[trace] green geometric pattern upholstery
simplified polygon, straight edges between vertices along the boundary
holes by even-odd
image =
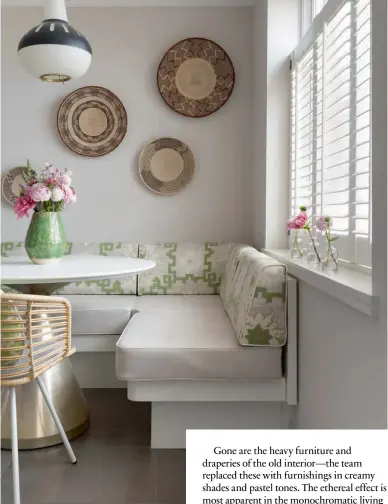
[[[130,275],[117,278],[97,280],[88,280],[70,283],[59,289],[54,293],[59,295],[68,294],[92,294],[123,295],[128,294],[135,295],[136,291],[137,275]],[[112,256],[122,256],[134,258],[138,258],[138,245],[131,244],[123,242],[92,242],[90,243],[69,243],[67,254],[89,255]]]
[[[219,294],[220,280],[223,273],[228,255],[232,244],[223,244],[211,242],[201,244],[183,243],[163,243],[139,246],[139,257],[156,261],[156,268],[138,276],[138,295],[164,294],[190,295],[207,294]]]
[[[234,276],[232,292],[229,299],[224,303],[224,307],[233,325],[239,343],[244,346],[283,346],[286,342],[287,333],[286,328],[286,281],[287,277],[286,267],[275,260],[253,249],[240,254],[238,265]]]
[[[283,346],[286,342],[287,333],[286,329],[287,283],[286,267],[275,260],[246,245],[207,242],[203,244],[183,243],[161,243],[150,245],[135,245],[127,243],[97,242],[99,243],[68,243],[67,254],[76,254],[116,255],[149,259],[156,262],[155,268],[138,276],[132,276],[103,280],[75,282],[58,290],[56,294],[128,294],[132,295],[173,294],[179,295],[220,294],[224,308],[230,319],[238,341],[243,346]],[[3,257],[26,255],[23,242],[2,242],[1,253]]]
[[[135,295],[137,286],[136,276],[125,276],[117,278],[98,280],[90,280],[70,283],[54,292],[59,295],[64,294],[128,294]],[[138,244],[135,245],[123,242],[106,242],[74,243],[68,242],[66,254],[95,255],[110,256],[114,255],[138,258]],[[26,256],[24,242],[1,242],[1,255],[4,257],[19,256]]]
[[[237,244],[232,246],[230,253],[226,262],[225,271],[221,279],[219,294],[225,306],[229,299],[230,299],[233,288],[233,284],[234,278],[241,254],[256,251],[253,247],[246,245]]]
[[[10,241],[1,242],[1,257],[23,256],[27,256],[24,245],[24,241],[16,241],[18,242]],[[19,293],[16,290],[5,285],[1,285],[2,292],[11,293]]]
[[[9,241],[5,242],[1,242],[1,256],[3,257],[22,256],[26,256],[26,252],[24,246],[24,242],[18,242]]]

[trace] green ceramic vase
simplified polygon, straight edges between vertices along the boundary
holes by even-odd
[[[60,212],[42,212],[34,212],[27,233],[25,241],[25,248],[29,257],[34,264],[49,264],[57,261],[65,254],[66,248],[66,239],[62,220]]]

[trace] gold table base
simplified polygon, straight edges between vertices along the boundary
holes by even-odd
[[[70,360],[66,359],[43,374],[41,378],[53,403],[65,431],[69,439],[73,439],[81,434],[88,428],[89,414],[85,399],[72,370]],[[16,387],[17,413],[19,449],[26,450],[51,446],[62,443],[58,431],[36,381],[33,381],[27,384]],[[9,388],[3,388],[1,392],[1,448],[6,449],[11,449],[10,400]]]
[[[59,417],[65,431],[69,439],[73,439],[81,434],[89,427],[89,411],[83,394],[72,370],[70,358],[67,358],[40,376]],[[36,381],[16,387],[18,434],[19,450],[27,450],[52,446],[61,443],[58,431]],[[11,449],[10,398],[10,390],[5,386],[1,391],[1,449]],[[44,285],[25,286],[17,285],[11,286],[17,290],[37,294],[49,295],[58,285]]]

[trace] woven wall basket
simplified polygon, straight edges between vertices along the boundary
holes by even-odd
[[[224,49],[214,42],[203,38],[189,38],[179,42],[169,49],[160,62],[157,73],[157,83],[161,96],[168,106],[176,112],[187,117],[205,117],[217,111],[228,101],[234,88],[235,76],[234,68],[230,58]]]
[[[175,193],[186,187],[193,177],[195,166],[194,156],[188,146],[179,140],[171,138],[161,138],[148,144],[141,153],[139,163],[139,173],[142,181],[153,192],[164,195],[170,195]]]
[[[107,154],[114,150],[122,142],[127,130],[127,116],[125,108],[117,96],[105,88],[93,86],[88,86],[77,90],[67,96],[60,106],[57,118],[58,131],[65,144],[73,151],[80,155],[93,157]]]

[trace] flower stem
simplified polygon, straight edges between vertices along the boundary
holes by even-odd
[[[295,248],[298,252],[301,257],[302,257],[303,254],[299,246],[298,238],[299,234],[299,230],[296,230],[296,232],[294,234],[293,248]]]
[[[321,261],[321,259],[318,253],[313,236],[312,235],[311,230],[312,229],[308,228],[308,232],[310,236],[313,246],[315,253],[317,257],[319,264]]]
[[[328,259],[329,251],[334,263],[337,270],[338,268],[338,263],[334,255],[331,245],[331,241],[330,229],[327,229],[326,231],[326,235],[328,246],[328,248],[326,258],[326,266],[328,263]]]

